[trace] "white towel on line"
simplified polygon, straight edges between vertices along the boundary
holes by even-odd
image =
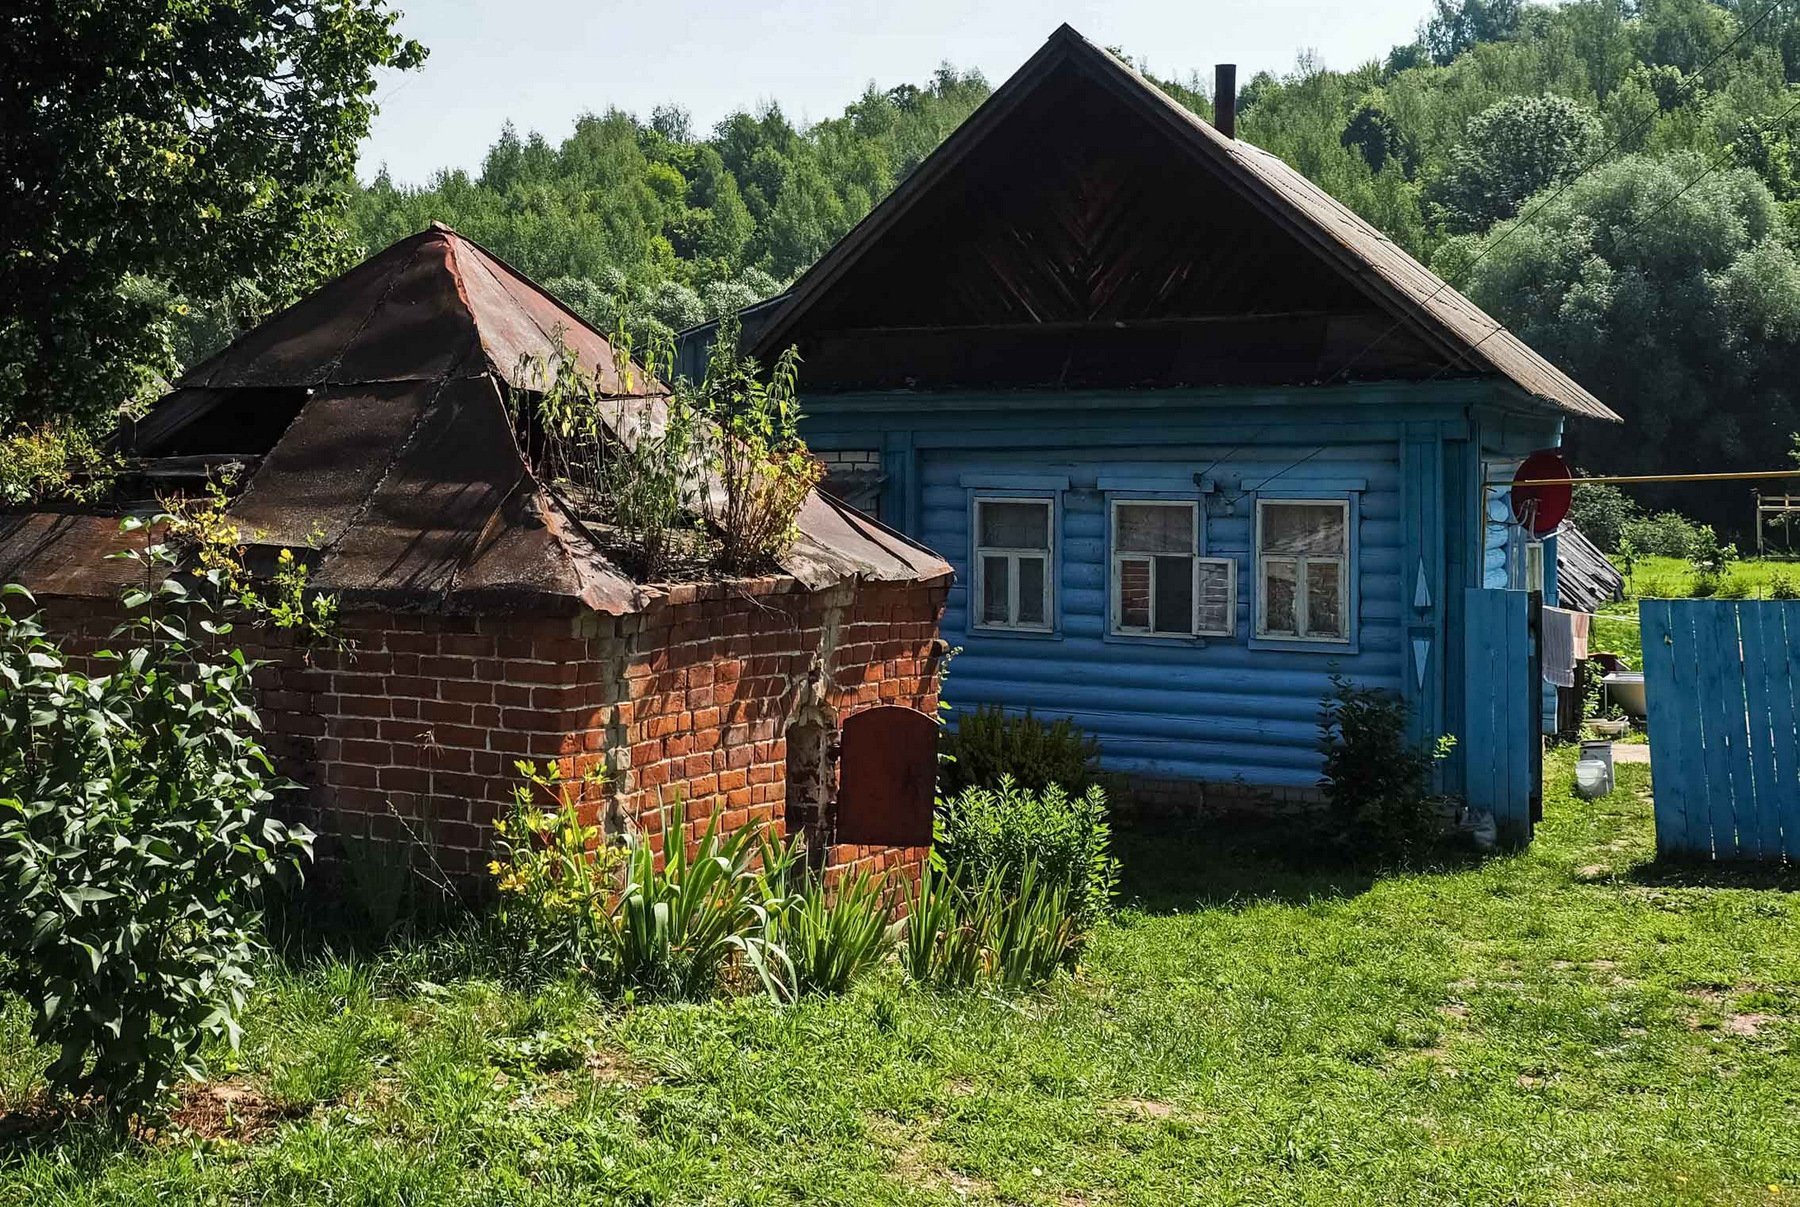
[[[1541,654],[1542,672],[1545,681],[1559,687],[1574,687],[1574,666],[1588,656],[1588,642],[1592,616],[1586,613],[1545,606],[1542,610]]]

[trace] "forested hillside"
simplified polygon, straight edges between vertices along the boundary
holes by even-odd
[[[1325,70],[1305,54],[1286,76],[1257,75],[1240,90],[1240,135],[1283,156],[1450,279],[1630,417],[1628,429],[1574,434],[1584,461],[1605,468],[1721,468],[1781,463],[1800,420],[1800,266],[1796,256],[1796,101],[1800,101],[1800,23],[1793,1],[1583,0],[1558,6],[1522,6],[1515,0],[1438,0],[1415,42],[1354,70]],[[987,81],[947,66],[922,87],[872,88],[839,117],[799,130],[774,106],[695,132],[679,108],[660,109],[646,121],[615,111],[585,118],[561,145],[505,130],[477,175],[447,172],[422,189],[402,189],[379,176],[354,202],[358,237],[376,247],[437,217],[493,247],[598,321],[613,321],[628,294],[631,314],[677,328],[781,287],[841,235],[987,95]],[[1211,112],[1197,78],[1164,87],[1205,116]]]
[[[0,110],[39,114],[0,128],[0,160],[32,208],[0,231],[0,470],[38,462],[5,442],[110,426],[118,406],[153,397],[167,378],[367,250],[442,220],[495,249],[604,327],[626,322],[651,339],[777,291],[819,256],[983,101],[989,81],[948,65],[922,85],[873,86],[838,117],[798,127],[774,104],[697,130],[676,102],[645,117],[612,110],[585,115],[561,143],[506,128],[475,173],[446,171],[420,187],[347,182],[350,148],[368,127],[376,66],[417,67],[427,49],[397,41],[385,0],[280,0],[307,21],[270,20],[255,58],[240,62],[163,24],[72,9],[8,35],[36,50],[40,73],[0,82]],[[1511,0],[1428,0],[1418,38],[1376,63],[1330,71],[1303,54],[1289,73],[1250,78],[1239,93],[1240,135],[1283,156],[1439,271],[1626,415],[1629,426],[1571,433],[1579,458],[1592,469],[1734,469],[1783,464],[1800,424],[1800,161],[1800,3],[1790,0],[1585,0],[1542,6]],[[143,53],[140,33],[172,69],[141,77],[141,98],[68,90],[58,83]],[[125,111],[169,112],[144,145],[95,141]],[[1186,83],[1162,82],[1181,102],[1210,115],[1200,76],[1224,48],[1194,47]],[[0,493],[16,497],[63,462],[55,446],[22,487],[0,472]],[[1741,527],[1737,492],[1713,519]],[[569,108],[602,100],[571,84]],[[295,55],[281,48],[299,39],[329,47]],[[219,94],[171,85],[192,75]]]

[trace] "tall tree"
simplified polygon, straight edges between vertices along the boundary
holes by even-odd
[[[1708,172],[1708,162],[1692,152],[1663,157],[1629,156],[1585,175],[1521,226],[1497,228],[1483,240],[1452,242],[1435,262],[1455,279],[1468,275],[1467,293],[1528,342],[1555,360],[1626,417],[1627,431],[1580,428],[1572,433],[1583,466],[1626,472],[1757,469],[1773,464],[1800,423],[1800,400],[1792,386],[1800,377],[1800,267],[1767,186],[1749,169]],[[1742,495],[1709,492],[1646,494],[1645,501],[1675,502],[1725,527],[1742,525]],[[1465,273],[1463,269],[1483,247],[1490,250]]]
[[[398,35],[384,0],[15,0],[0,10],[0,182],[0,430],[59,417],[101,424],[153,374],[174,369],[162,291],[132,287],[145,279],[188,295],[215,296],[245,278],[278,303],[342,262],[349,244],[340,222],[357,145],[371,123],[375,68],[415,68],[426,51]]]
[[[1518,212],[1522,201],[1545,188],[1571,178],[1591,161],[1602,143],[1602,125],[1591,111],[1564,96],[1510,97],[1481,112],[1468,123],[1465,138],[1429,185],[1426,196],[1443,225],[1453,233],[1477,232]]]

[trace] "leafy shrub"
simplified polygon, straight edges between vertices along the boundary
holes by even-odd
[[[551,362],[522,358],[519,372],[540,387],[533,392],[508,394],[514,423],[540,474],[568,493],[584,513],[599,517],[617,539],[616,553],[632,573],[649,580],[663,576],[682,549],[684,534],[693,545],[699,535],[693,513],[698,504],[702,431],[691,408],[681,396],[669,398],[660,417],[620,411],[614,428],[608,425],[602,390],[582,368],[575,354],[559,344]],[[626,391],[643,388],[631,358],[632,340],[621,328],[612,337],[620,383]],[[654,369],[659,353],[653,346],[649,358]]]
[[[679,559],[703,565],[710,558],[726,573],[746,573],[767,567],[794,541],[799,510],[825,472],[798,435],[797,350],[784,352],[766,378],[754,359],[738,356],[735,315],[718,332],[703,382],[676,381],[656,413],[622,412],[609,419],[605,396],[570,351],[559,346],[552,363],[524,357],[519,367],[538,387],[509,396],[514,424],[540,475],[566,490],[619,539],[616,552],[639,578],[663,577]],[[626,392],[646,388],[647,382],[634,380],[632,323],[614,325],[612,338],[619,379]],[[642,355],[649,374],[673,376],[673,349],[665,331]],[[710,537],[697,526],[700,519],[712,527]]]
[[[161,576],[175,566],[175,550],[160,542],[127,554],[143,567],[146,586],[128,592],[121,648],[96,655],[111,673],[92,676],[73,670],[37,620],[0,614],[0,851],[0,923],[5,987],[34,1003],[33,1036],[58,1051],[45,1076],[54,1092],[100,1096],[116,1123],[159,1110],[178,1075],[204,1076],[203,1044],[220,1037],[235,1048],[252,967],[262,951],[260,896],[282,871],[295,868],[310,852],[311,834],[267,816],[278,787],[252,703],[252,664],[238,652],[214,650],[238,608],[223,571],[209,568],[190,579]],[[8,586],[0,593],[30,599],[21,588]]]
[[[1771,576],[1769,583],[1770,599],[1786,601],[1800,599],[1800,589],[1791,576],[1784,574],[1776,574]]]
[[[89,501],[104,494],[116,476],[120,462],[116,454],[106,452],[80,427],[53,424],[0,437],[0,504],[17,505],[53,499],[75,502]]]
[[[865,871],[829,886],[817,875],[803,875],[801,884],[789,894],[776,916],[773,936],[791,965],[794,993],[845,993],[852,982],[885,960],[894,947],[889,925],[891,898],[879,881]],[[789,858],[784,865],[798,870],[800,863]],[[772,860],[765,854],[765,866]]]
[[[1027,868],[1034,868],[1041,883],[1068,894],[1068,906],[1083,929],[1090,927],[1108,912],[1117,885],[1118,865],[1110,850],[1110,831],[1105,793],[1096,785],[1077,797],[1053,783],[1040,791],[1025,789],[1003,773],[996,788],[970,788],[939,804],[933,859],[975,884],[997,875],[1005,889],[1019,890]]]
[[[1642,511],[1633,500],[1617,487],[1607,483],[1577,484],[1573,492],[1568,518],[1597,546],[1608,553],[1619,553],[1627,524],[1642,519]]]
[[[1637,556],[1661,556],[1687,560],[1717,543],[1711,526],[1700,525],[1673,511],[1666,511],[1647,517],[1634,517],[1623,524],[1620,540],[1627,543]]]
[[[521,778],[514,790],[512,808],[496,822],[498,857],[488,865],[502,896],[500,920],[522,946],[551,961],[582,960],[598,955],[602,921],[610,906],[624,852],[605,843],[601,827],[582,822],[579,788],[604,779],[599,771],[581,779],[565,781],[555,761],[540,769],[530,761],[515,764]]]
[[[1405,860],[1423,852],[1441,836],[1441,801],[1431,793],[1432,769],[1448,752],[1452,738],[1441,738],[1435,751],[1418,750],[1407,739],[1408,711],[1403,700],[1383,691],[1358,687],[1341,676],[1333,676],[1333,693],[1325,699],[1320,724],[1325,761],[1322,787],[1347,845],[1366,854]]]
[[[790,347],[779,356],[765,383],[756,361],[737,354],[739,330],[735,316],[720,322],[703,382],[699,388],[699,409],[710,421],[708,466],[717,478],[719,488],[707,494],[704,507],[722,542],[721,568],[738,573],[762,569],[794,541],[796,519],[805,499],[823,476],[823,465],[812,457],[798,433],[798,351]]]
[[[949,988],[966,988],[985,978],[1013,990],[1033,988],[1049,981],[1059,969],[1074,966],[1086,934],[1071,908],[1068,890],[1040,875],[1036,862],[1029,860],[1017,869],[1016,885],[1010,887],[1000,868],[976,882],[962,873],[947,875],[928,868],[916,888],[907,893],[906,941],[902,950],[902,964],[915,982]]]
[[[946,758],[940,773],[940,791],[950,796],[970,787],[992,788],[1007,776],[1027,790],[1042,791],[1054,783],[1071,792],[1083,792],[1094,782],[1098,769],[1099,745],[1066,717],[1046,725],[1028,710],[1021,714],[1010,714],[998,707],[983,707],[961,714],[954,730],[946,731],[942,744]]]

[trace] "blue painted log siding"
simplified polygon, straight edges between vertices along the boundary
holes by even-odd
[[[1286,786],[1313,785],[1319,772],[1317,715],[1333,669],[1372,686],[1400,690],[1402,669],[1398,444],[1380,443],[1318,449],[1310,446],[1263,447],[1253,457],[1228,445],[1108,449],[1102,457],[1062,457],[1046,451],[925,451],[919,461],[922,539],[959,569],[959,583],[950,593],[943,628],[949,642],[963,647],[947,683],[952,704],[991,703],[1069,716],[1100,739],[1109,769],[1164,777]],[[1316,455],[1267,484],[1268,495],[1341,495],[1344,481],[1363,481],[1353,574],[1359,594],[1356,653],[1336,647],[1304,652],[1249,648],[1256,587],[1252,563],[1253,498],[1245,496],[1230,510],[1215,500],[1205,518],[1205,553],[1239,560],[1237,637],[1166,641],[1106,639],[1109,599],[1106,495],[1098,482],[1193,495],[1192,474],[1214,460],[1229,458],[1216,472],[1251,486],[1310,454]],[[971,632],[969,622],[970,500],[975,482],[1006,482],[1008,475],[1066,475],[1071,486],[1061,497],[1057,576],[1059,637],[1046,638]]]
[[[1048,716],[1070,715],[1100,738],[1107,767],[1154,776],[1269,786],[1313,787],[1319,772],[1317,716],[1332,672],[1404,694],[1415,707],[1418,739],[1462,733],[1466,666],[1462,588],[1480,584],[1482,571],[1482,460],[1555,443],[1555,428],[1496,408],[1505,401],[1492,383],[1439,381],[1428,386],[1382,383],[1304,389],[1161,391],[1117,395],[824,395],[807,399],[803,433],[816,449],[879,451],[885,471],[882,518],[939,551],[958,571],[943,625],[946,639],[964,648],[947,677],[946,697],[954,706],[995,703]],[[1360,482],[1354,564],[1357,605],[1356,647],[1301,652],[1250,648],[1257,585],[1252,564],[1253,496],[1245,495],[1229,516],[1215,499],[1205,520],[1205,554],[1239,560],[1237,636],[1229,640],[1153,641],[1105,638],[1109,597],[1104,479],[1110,489],[1141,478],[1141,490],[1196,494],[1191,478],[1197,470],[1223,480],[1227,497],[1277,474],[1265,493],[1342,495],[1346,482]],[[984,477],[1070,482],[1059,496],[1057,635],[1050,637],[971,633],[968,626],[970,486]],[[1462,790],[1461,750],[1444,766],[1444,790]],[[1429,603],[1417,607],[1419,567],[1424,567]],[[1422,675],[1416,642],[1427,642]]]

